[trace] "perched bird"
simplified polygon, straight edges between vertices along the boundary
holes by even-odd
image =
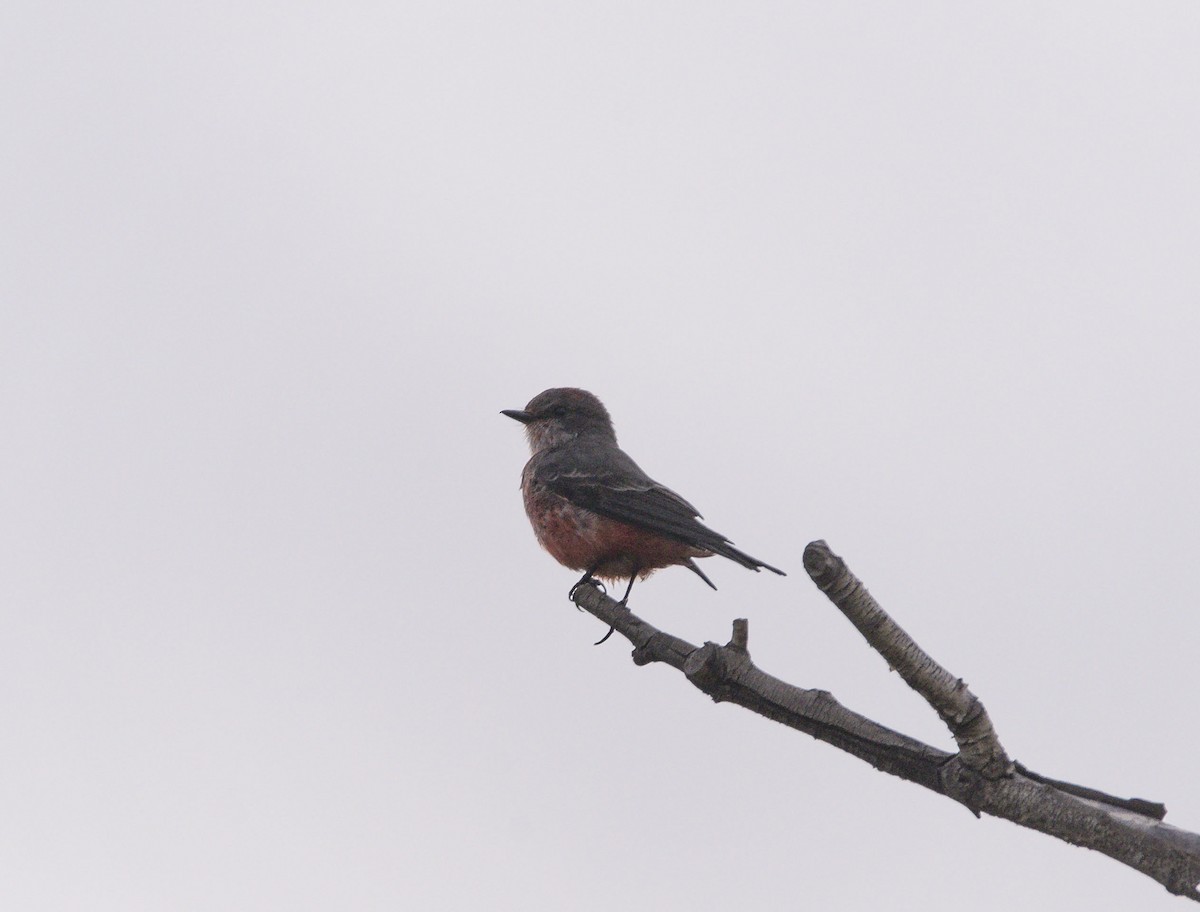
[[[761,567],[783,576],[784,572],[736,549],[728,539],[699,522],[697,509],[673,491],[653,480],[618,446],[611,418],[603,403],[588,391],[572,388],[553,388],[536,395],[525,408],[500,412],[524,424],[533,456],[523,470],[521,485],[525,508],[539,543],[563,566],[585,573],[571,591],[595,578],[611,581],[629,579],[621,604],[626,604],[635,579],[644,579],[655,570],[675,565],[688,567],[713,589],[717,588],[693,560],[718,554],[757,572]]]

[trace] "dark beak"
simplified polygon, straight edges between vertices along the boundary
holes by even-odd
[[[524,424],[528,424],[535,419],[529,412],[522,410],[503,410],[500,413]]]

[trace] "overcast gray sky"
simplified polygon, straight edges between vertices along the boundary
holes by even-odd
[[[0,901],[16,910],[945,909],[1116,910],[1178,907],[1156,884],[1104,858],[966,810],[743,710],[711,704],[668,668],[635,668],[622,641],[591,647],[603,628],[565,601],[573,575],[537,549],[516,489],[526,452],[520,428],[498,414],[550,386],[581,385],[604,398],[631,455],[749,552],[790,571],[784,579],[709,560],[716,593],[682,570],[661,573],[634,590],[634,610],[691,641],[727,640],[732,618],[749,617],[751,653],[763,669],[945,748],[949,736],[803,575],[803,545],[825,537],[904,627],[981,696],[1012,755],[1044,774],[1167,803],[1170,822],[1200,829],[1196,564],[1199,551],[1200,7],[1193,3],[266,3],[11,3],[0,22],[0,423]]]

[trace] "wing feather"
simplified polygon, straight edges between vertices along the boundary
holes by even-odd
[[[699,511],[677,493],[653,480],[623,451],[613,447],[593,448],[576,447],[564,452],[547,451],[534,468],[534,478],[555,493],[575,504],[607,517],[660,534],[692,546],[719,554],[752,569],[765,568],[782,575],[781,571],[750,556],[732,546],[728,539],[699,522]]]

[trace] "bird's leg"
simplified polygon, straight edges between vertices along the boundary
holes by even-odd
[[[598,570],[599,564],[589,569],[571,588],[568,595],[569,599],[573,601],[576,593],[580,586],[587,585],[591,585],[606,594],[605,586],[600,581],[593,578],[593,574]],[[584,610],[576,605],[577,610]]]
[[[630,577],[629,583],[623,596],[619,603],[622,607],[626,606],[634,582],[639,571],[636,567]]]
[[[622,607],[627,607],[627,602],[634,582],[637,577],[638,571],[636,567],[630,577],[629,583],[625,592],[622,598],[618,604]],[[608,639],[615,630],[615,626],[610,625],[608,632],[598,641],[594,645],[600,645]]]

